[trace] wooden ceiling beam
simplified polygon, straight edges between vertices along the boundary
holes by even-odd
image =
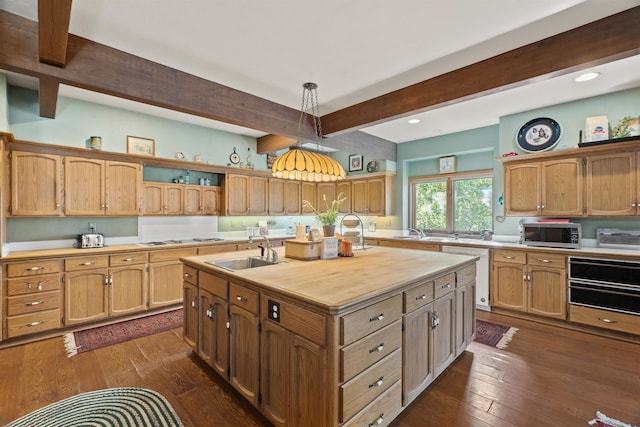
[[[71,12],[72,0],[38,0],[38,28],[39,50],[39,59],[41,62],[61,67],[64,67],[66,63],[67,47]]]
[[[55,119],[59,87],[59,83],[57,81],[45,78],[39,78],[39,108],[40,116],[42,117]]]
[[[348,132],[414,114],[472,99],[507,89],[521,86],[534,82],[640,54],[640,5],[622,12],[476,63],[328,114],[322,117],[323,133],[327,136]]]
[[[54,67],[38,62],[38,23],[0,9],[0,63],[0,68],[39,78],[45,78],[80,88],[232,124],[273,134],[295,137],[299,134],[298,123],[299,111],[267,100],[112,48],[71,34],[68,38],[67,61],[65,68]],[[314,128],[303,123],[302,133],[309,139],[314,139]]]

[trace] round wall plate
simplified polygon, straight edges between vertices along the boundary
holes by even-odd
[[[542,117],[534,119],[524,124],[519,130],[516,136],[516,142],[521,149],[528,152],[539,152],[548,150],[552,148],[557,144],[561,137],[561,126],[556,120]]]
[[[367,165],[367,167],[366,168],[369,173],[377,171],[378,167],[377,163],[375,160],[371,160]]]

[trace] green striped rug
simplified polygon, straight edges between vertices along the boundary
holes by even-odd
[[[84,393],[64,399],[28,414],[10,423],[5,427],[64,427],[91,426],[114,427],[149,427],[153,426],[172,427],[183,427],[182,423],[168,401],[158,393],[148,389],[123,387],[100,390]]]

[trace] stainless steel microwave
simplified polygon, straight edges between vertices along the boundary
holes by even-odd
[[[576,223],[560,222],[541,222],[539,223],[524,223],[522,226],[522,243],[531,246],[579,249],[581,246],[581,225]]]

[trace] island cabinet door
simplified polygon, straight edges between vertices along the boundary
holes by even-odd
[[[289,425],[290,418],[289,414],[290,390],[288,379],[292,372],[290,362],[290,333],[285,329],[270,321],[264,321],[261,340],[261,409],[263,414],[277,427],[284,427]]]
[[[196,352],[198,352],[198,305],[197,288],[194,284],[184,281],[183,284],[183,340]]]
[[[231,384],[250,402],[255,406],[258,406],[259,351],[259,332],[258,328],[259,322],[257,315],[234,304],[231,304],[229,309],[230,313],[230,379]]]
[[[456,357],[462,353],[470,342],[475,338],[475,325],[476,321],[475,316],[475,282],[472,282],[456,289]]]
[[[432,326],[433,340],[433,370],[436,377],[455,359],[455,314],[456,310],[455,301],[455,292],[452,291],[433,302]]]
[[[428,304],[407,314],[403,318],[404,329],[403,336],[403,393],[405,406],[414,400],[434,379],[432,357],[431,358],[432,351],[431,322],[432,304]]]
[[[228,330],[226,326],[227,322],[227,305],[226,300],[201,288],[199,291],[199,322],[200,328],[199,333],[198,354],[202,359],[222,376],[227,379],[228,367]]]
[[[325,348],[297,335],[292,334],[291,338],[290,371],[289,376],[290,398],[291,405],[289,426],[321,427],[330,425],[327,397],[327,352]]]

